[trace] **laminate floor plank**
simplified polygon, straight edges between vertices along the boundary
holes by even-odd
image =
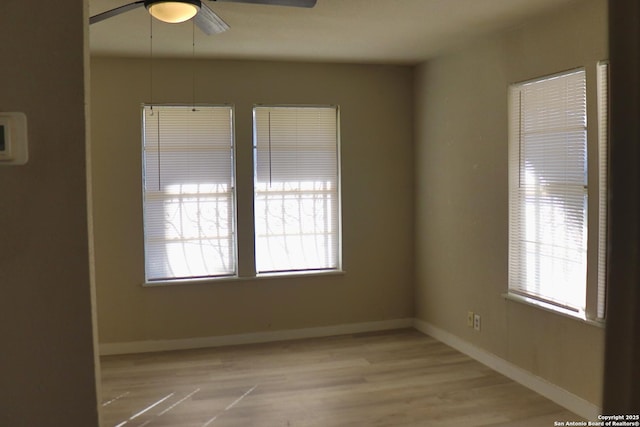
[[[315,427],[490,426],[495,427],[518,426],[526,427],[553,426],[554,421],[580,421],[579,417],[455,350],[412,329],[230,347],[102,357],[103,427],[252,427]]]

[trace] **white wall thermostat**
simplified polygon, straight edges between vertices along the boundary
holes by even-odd
[[[9,165],[24,165],[28,160],[27,129],[27,119],[25,114],[20,112],[0,112],[0,166]]]

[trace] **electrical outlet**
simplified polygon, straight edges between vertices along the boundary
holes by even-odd
[[[467,318],[467,325],[470,329],[471,328],[474,326],[474,314],[472,311],[468,311]]]
[[[481,318],[479,314],[474,314],[473,319],[473,327],[476,331],[480,331],[481,329]]]

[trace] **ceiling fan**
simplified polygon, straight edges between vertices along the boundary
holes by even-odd
[[[210,35],[227,31],[229,27],[204,1],[198,0],[139,0],[98,14],[90,17],[90,25],[138,8],[144,6],[152,16],[164,22],[173,23],[183,22],[193,18],[194,22],[205,34]],[[315,6],[317,0],[208,0],[227,2],[244,3],[311,8]]]

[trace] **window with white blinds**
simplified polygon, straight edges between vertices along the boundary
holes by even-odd
[[[255,249],[256,271],[262,273],[340,269],[340,188],[339,167],[338,108],[333,106],[296,107],[282,106],[260,106],[254,108],[255,191],[254,198],[255,226]]]
[[[154,106],[143,106],[143,181],[145,266],[147,282],[162,280],[179,279],[232,275],[236,273],[236,243],[235,234],[233,109],[229,106]]]
[[[586,308],[587,236],[587,163],[586,82],[584,69],[525,83],[512,85],[510,91],[510,164],[509,285],[510,293],[530,298],[578,313],[583,314]]]

